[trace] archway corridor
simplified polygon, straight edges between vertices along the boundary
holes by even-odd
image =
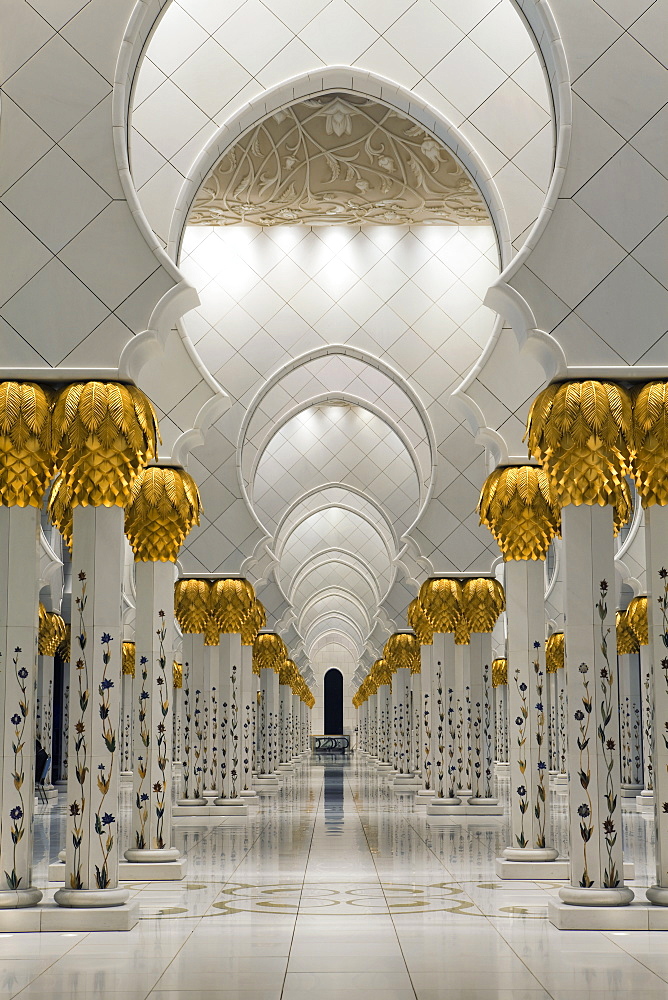
[[[243,826],[233,819],[178,821],[174,841],[188,859],[188,880],[175,884],[137,880],[129,889],[141,908],[141,921],[123,936],[101,932],[43,936],[37,954],[22,935],[0,935],[1,987],[4,997],[93,996],[116,1000],[233,1000],[455,1000],[511,997],[526,1000],[580,1000],[610,993],[616,1000],[666,995],[666,966],[661,944],[652,949],[647,936],[588,931],[582,947],[575,947],[573,934],[560,932],[546,921],[547,903],[557,886],[548,880],[500,883],[494,876],[494,862],[508,838],[507,817],[427,824],[424,811],[414,810],[407,796],[397,794],[364,754],[311,756],[286,775],[281,786]],[[47,863],[64,832],[64,807],[41,807],[36,819],[36,883],[43,884]],[[639,814],[623,816],[627,857],[635,861],[637,878],[643,882],[650,870],[651,826]],[[567,843],[565,797],[553,792],[555,844]],[[124,791],[121,821],[127,823],[130,792]],[[499,780],[503,799],[508,795],[508,778]]]

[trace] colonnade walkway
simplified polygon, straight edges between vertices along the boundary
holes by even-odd
[[[248,819],[175,820],[175,843],[188,858],[188,878],[181,883],[131,882],[131,894],[140,902],[142,918],[130,932],[0,934],[0,1000],[16,997],[122,1000],[307,1000],[578,1000],[664,1000],[668,995],[668,955],[663,932],[559,931],[547,921],[547,899],[560,885],[553,882],[500,882],[494,876],[494,859],[508,842],[507,816],[442,820],[428,826],[424,809],[414,809],[411,797],[396,793],[363,754],[341,757],[309,756],[287,775],[278,794],[265,797]],[[65,807],[62,794],[58,805],[37,808],[34,885],[47,888],[47,866],[64,843]],[[635,885],[649,885],[653,869],[653,822],[636,813],[624,813],[625,857],[636,865]],[[554,843],[566,850],[566,797],[554,792]],[[125,789],[119,821],[119,836],[128,835],[131,790]],[[507,779],[499,780],[500,798],[507,800]]]

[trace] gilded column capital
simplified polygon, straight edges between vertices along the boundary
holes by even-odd
[[[392,680],[392,672],[384,658],[380,658],[374,662],[370,671],[376,680],[378,686],[386,684],[391,686]]]
[[[420,651],[420,644],[415,634],[410,632],[397,632],[390,636],[384,647],[384,658],[392,673],[399,669],[408,669],[413,673],[419,673],[421,668]]]
[[[633,476],[644,507],[668,504],[668,383],[664,381],[653,381],[643,385],[634,392],[633,421],[634,453],[632,463]]]
[[[64,637],[57,650],[57,654],[64,663],[69,663],[71,654],[71,625],[66,623]]]
[[[53,396],[50,390],[37,383],[5,381],[0,383],[0,502],[3,506],[34,507],[41,508],[44,496],[53,474],[55,465],[55,454],[52,416]]]
[[[182,664],[175,660],[173,662],[173,689],[182,689],[183,685],[183,669]]]
[[[135,676],[135,668],[136,646],[134,641],[123,641],[122,646],[122,674],[133,677]]]
[[[632,654],[639,651],[639,642],[634,630],[628,621],[626,611],[617,611],[615,615],[616,631],[616,647],[618,655]]]
[[[630,470],[633,425],[631,396],[624,387],[615,383],[591,380],[551,384],[542,391],[532,403],[527,423],[528,451],[542,464],[549,477],[556,501],[560,505],[616,505],[619,501],[624,477]]]
[[[47,506],[47,512],[51,522],[61,534],[71,554],[72,551],[73,531],[73,514],[70,493],[65,476],[61,472],[56,478],[51,489]]]
[[[555,673],[560,669],[564,669],[565,659],[565,641],[563,632],[555,632],[546,639],[545,648],[546,673]]]
[[[48,612],[40,601],[39,611],[38,651],[40,655],[54,656],[67,636],[67,627],[62,616],[55,612]]]
[[[627,622],[636,636],[639,645],[649,645],[648,616],[648,598],[644,596],[633,597],[627,608],[626,615]]]
[[[132,484],[131,500],[126,509],[125,531],[137,561],[153,562],[162,561],[176,562],[181,545],[192,527],[200,522],[201,504],[197,485],[191,476],[180,467],[152,466],[141,470]]]
[[[530,465],[498,467],[487,478],[483,486],[477,508],[481,522],[491,530],[502,552],[504,560],[544,560],[551,542],[560,532],[560,512],[555,500],[549,478],[543,469]]]
[[[256,637],[253,644],[253,672],[257,674],[263,669],[270,669],[278,673],[280,668],[287,656],[287,652],[284,642],[278,634],[273,632],[260,632]]]
[[[492,686],[495,688],[501,686],[507,685],[508,678],[507,663],[507,658],[497,658],[492,661]]]
[[[131,501],[134,480],[145,465],[155,458],[157,451],[158,425],[152,405],[144,393],[134,386],[115,382],[91,382],[69,384],[58,393],[53,412],[53,431],[58,444],[58,458],[70,492],[72,506],[127,506]]]
[[[232,578],[214,580],[211,588],[210,601],[210,609],[220,633],[241,633],[245,621],[253,610],[255,602],[255,594],[252,586],[246,579]]]
[[[471,632],[482,633],[491,633],[499,616],[505,607],[505,594],[502,586],[495,578],[481,577],[466,580],[463,585],[463,615],[467,619]]]
[[[415,598],[408,606],[407,615],[407,622],[409,626],[415,633],[420,645],[432,645],[434,629],[424,609],[420,603],[419,598]]]
[[[247,616],[242,623],[241,628],[241,639],[242,645],[252,646],[259,631],[266,626],[266,612],[261,602],[256,598]]]
[[[184,578],[177,581],[175,585],[175,595],[174,612],[182,632],[189,634],[205,634],[205,645],[217,645],[219,638],[219,632],[210,612],[210,595],[211,585],[208,580]]]
[[[434,631],[440,633],[455,633],[456,641],[458,636],[461,640],[466,633],[469,624],[463,619],[463,595],[461,582],[457,579],[444,577],[436,577],[427,579],[421,586],[418,599]]]

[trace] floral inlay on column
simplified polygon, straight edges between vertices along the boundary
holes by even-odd
[[[13,846],[12,867],[11,872],[5,871],[8,887],[15,890],[20,888],[23,877],[18,874],[17,865],[17,847],[23,838],[25,832],[26,812],[23,790],[26,776],[25,769],[25,752],[27,739],[26,730],[30,716],[30,700],[28,692],[28,682],[29,672],[21,663],[22,648],[15,647],[12,661],[17,688],[20,693],[17,706],[18,710],[14,712],[10,718],[10,722],[14,729],[11,745],[13,756],[13,768],[11,775],[18,802],[8,811],[11,822],[11,839]]]

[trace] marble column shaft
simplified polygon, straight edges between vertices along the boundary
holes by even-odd
[[[183,710],[184,714],[183,737],[184,758],[183,763],[183,798],[178,800],[179,805],[204,805],[203,788],[203,746],[202,711],[205,669],[205,658],[208,654],[204,642],[204,635],[200,633],[191,634],[185,633],[183,637]]]
[[[37,672],[39,549],[39,510],[34,507],[0,506],[0,697],[3,710],[0,716],[0,745],[2,749],[2,779],[0,783],[0,909],[34,905],[42,899],[42,892],[32,886],[35,723],[35,693]]]
[[[646,892],[649,900],[658,905],[668,905],[668,675],[668,567],[668,506],[654,505],[645,509],[646,570],[648,585],[648,610],[649,646],[652,665],[652,681],[654,718],[652,748],[654,796],[656,884]]]
[[[492,633],[471,633],[470,652],[471,752],[471,804],[480,801],[497,803],[493,793],[494,730],[491,689]]]
[[[544,563],[539,560],[507,560],[505,564],[505,586],[507,613],[507,653],[508,667],[507,704],[509,739],[510,779],[511,842],[502,854],[507,860],[537,862],[554,860],[558,852],[548,845],[550,827],[547,728],[547,692],[544,645],[545,629],[544,590]]]
[[[69,768],[67,795],[66,860],[65,888],[55,892],[56,903],[64,906],[117,905],[129,897],[128,890],[118,888],[118,832],[120,761],[120,709],[122,642],[121,593],[124,557],[124,510],[120,507],[75,506],[73,514],[72,595],[72,627]]]
[[[218,784],[219,796],[216,802],[220,804],[239,799],[242,786],[241,774],[242,747],[241,672],[242,654],[241,637],[239,633],[221,633],[218,647],[212,647],[218,650],[218,674],[217,679],[219,726],[218,738],[219,766]]]
[[[566,677],[568,700],[568,731],[571,885],[559,892],[564,902],[587,906],[589,899],[597,905],[624,905],[634,897],[632,891],[624,888],[622,845],[619,702],[617,681],[614,588],[613,507],[569,505],[562,508],[562,524],[564,567]]]
[[[133,729],[137,739],[137,756],[133,772],[133,824],[130,848],[124,853],[128,861],[159,861],[174,860],[180,854],[172,845],[172,740],[174,620],[172,612],[175,568],[172,562],[136,561],[135,566],[136,591],[134,708]]]

